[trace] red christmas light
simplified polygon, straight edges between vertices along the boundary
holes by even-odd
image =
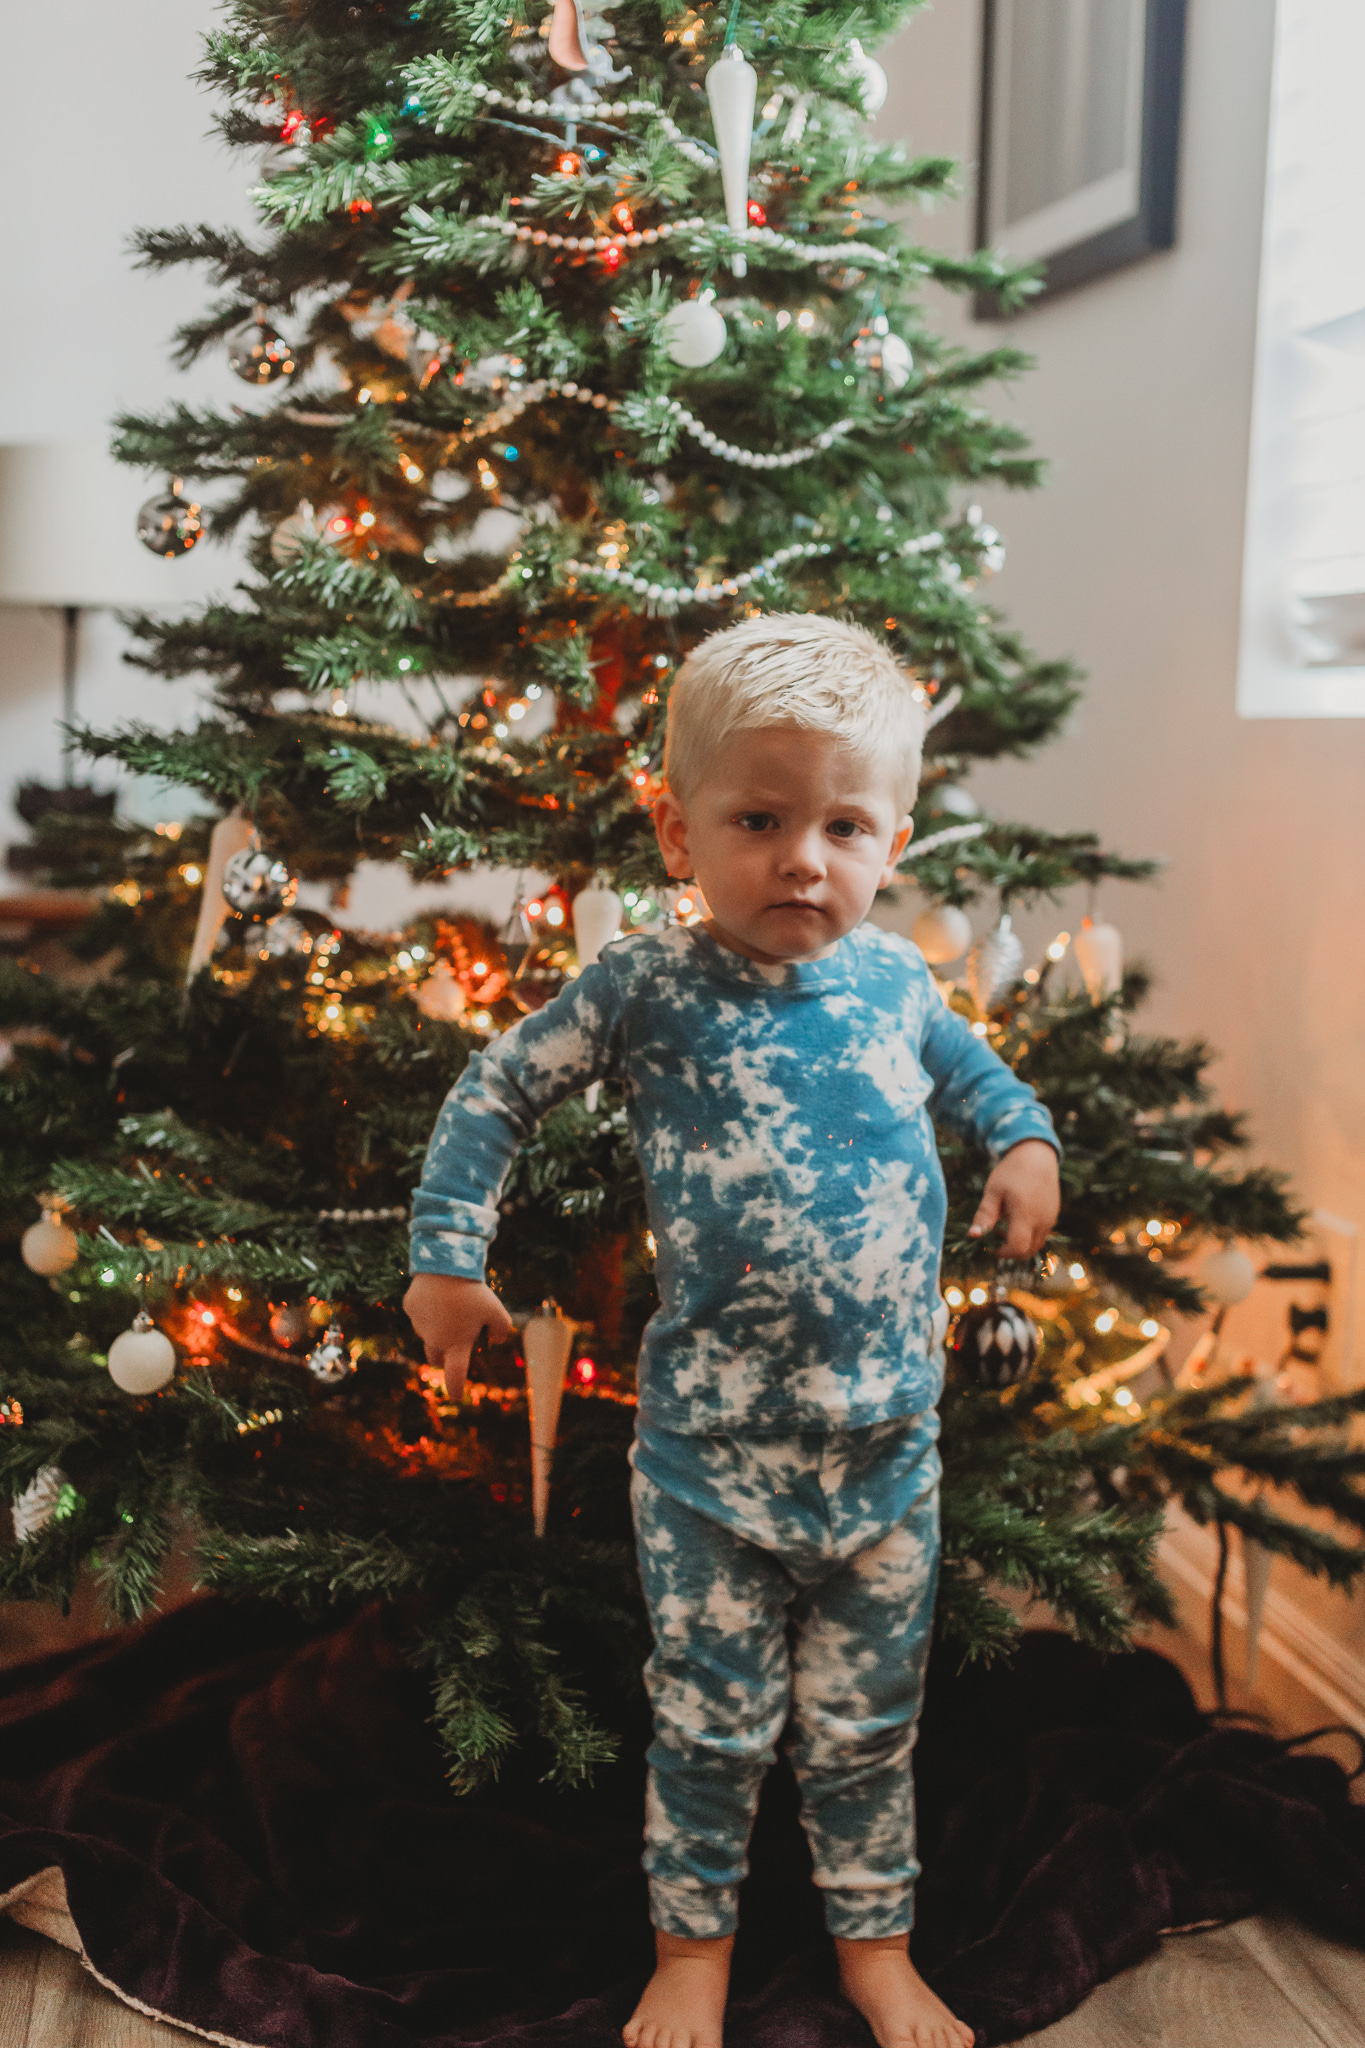
[[[767,219],[766,212],[760,203],[752,200],[748,202],[747,209],[748,218],[751,224],[758,226],[766,225]]]
[[[589,1384],[594,1381],[597,1375],[597,1369],[594,1362],[591,1358],[580,1358],[575,1367],[576,1376],[582,1384]]]

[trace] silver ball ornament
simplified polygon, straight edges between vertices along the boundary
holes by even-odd
[[[55,1276],[68,1269],[79,1257],[79,1245],[75,1233],[62,1221],[57,1213],[45,1210],[40,1221],[30,1226],[22,1235],[20,1249],[24,1263],[34,1272],[47,1277]]]
[[[266,386],[294,373],[295,366],[291,345],[264,321],[259,321],[233,339],[228,346],[228,361],[235,374],[250,385]]]
[[[170,1339],[154,1326],[151,1316],[145,1311],[139,1311],[130,1328],[114,1340],[108,1355],[108,1367],[112,1380],[126,1393],[138,1396],[156,1392],[168,1384],[174,1375],[176,1363],[175,1348]]]
[[[230,909],[249,920],[266,921],[291,907],[297,897],[298,881],[284,863],[257,845],[244,848],[227,861],[223,874],[222,894]]]
[[[169,491],[149,499],[140,506],[136,520],[137,537],[148,550],[169,560],[187,554],[197,543],[203,531],[199,505],[181,495],[177,479]]]
[[[912,928],[913,940],[931,965],[943,964],[960,958],[972,940],[972,928],[969,919],[961,909],[951,905],[936,905],[921,913]]]
[[[273,1311],[269,1323],[270,1334],[276,1343],[283,1347],[287,1347],[300,1341],[309,1334],[312,1326],[307,1306],[302,1304],[285,1304]]]
[[[326,1329],[322,1341],[308,1356],[307,1367],[312,1376],[325,1386],[335,1386],[344,1380],[356,1369],[348,1351],[344,1346],[342,1329],[332,1324]]]
[[[708,297],[684,301],[672,308],[661,324],[669,357],[678,367],[695,368],[704,367],[717,359],[725,347],[728,334],[724,318]]]

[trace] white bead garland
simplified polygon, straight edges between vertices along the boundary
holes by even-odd
[[[707,224],[700,215],[678,223],[666,223],[656,229],[592,236],[566,236],[515,222],[501,215],[484,214],[471,217],[468,224],[472,227],[525,243],[573,252],[604,253],[612,249],[620,251],[670,240],[678,232],[704,230]]]
[[[649,579],[614,566],[568,561],[563,566],[568,574],[600,578],[608,584],[621,586],[646,597],[650,602],[717,604],[734,597],[793,561],[831,555],[834,547],[830,542],[793,543],[758,561],[750,570],[709,583],[701,583],[690,588]],[[936,531],[904,541],[897,551],[904,557],[926,554],[945,545],[943,534]]]
[[[637,116],[652,118],[658,122],[668,139],[682,154],[700,168],[719,169],[716,154],[686,134],[656,102],[640,99],[618,101],[592,100],[574,104],[572,112],[553,106],[548,100],[525,95],[513,96],[476,82],[470,89],[475,99],[487,106],[504,106],[518,114],[553,118],[560,122],[574,121],[581,124],[597,122],[609,123]]]
[[[840,419],[801,449],[768,453],[746,450],[717,436],[680,402],[660,395],[656,402],[708,451],[742,467],[757,470],[782,470],[816,458],[856,424],[851,419]],[[565,397],[597,409],[615,413],[621,402],[574,383],[550,379],[531,382],[482,421],[452,437],[459,445],[471,444],[513,424],[528,407],[549,397]]]

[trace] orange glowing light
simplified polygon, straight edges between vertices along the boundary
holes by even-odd
[[[526,912],[527,916],[534,919],[542,915],[544,907],[542,900],[536,899],[526,904]]]
[[[623,200],[613,209],[614,217],[625,232],[630,233],[634,228],[634,220],[629,206]]]
[[[471,971],[474,975],[482,976],[487,974],[488,968],[486,963],[481,961],[473,964]]]
[[[644,787],[647,783],[649,779],[647,772],[641,771],[636,773],[633,778],[633,782],[636,787]]]
[[[199,1311],[199,1319],[201,1323],[207,1326],[212,1326],[216,1324],[217,1319],[215,1313],[210,1309],[205,1308]]]

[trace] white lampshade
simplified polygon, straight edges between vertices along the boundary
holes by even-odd
[[[239,565],[236,550],[201,540],[188,555],[169,561],[152,554],[136,537],[136,516],[141,503],[167,489],[167,480],[118,464],[99,440],[0,446],[0,604],[178,609],[230,589]]]

